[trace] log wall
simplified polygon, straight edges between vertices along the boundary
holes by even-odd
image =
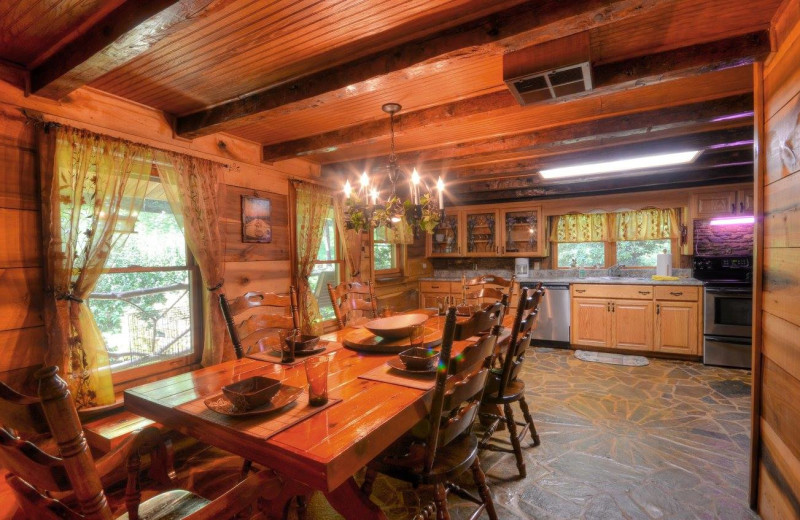
[[[800,67],[800,2],[786,0],[773,21],[773,34],[777,42],[777,50],[757,72],[757,108],[761,105],[763,128],[760,137],[760,167],[757,173],[756,203],[763,207],[763,235],[756,254],[761,256],[762,278],[756,288],[756,334],[754,368],[754,467],[752,496],[762,517],[767,520],[800,518],[800,394],[800,252]]]

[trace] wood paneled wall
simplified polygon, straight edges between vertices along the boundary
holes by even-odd
[[[755,68],[762,76],[756,90],[756,107],[763,106],[763,131],[760,136],[761,166],[757,174],[757,200],[760,192],[763,211],[763,246],[760,251],[763,269],[760,291],[760,301],[756,302],[757,321],[755,331],[759,336],[755,343],[757,357],[754,364],[754,438],[756,469],[753,476],[757,483],[754,489],[759,512],[765,520],[800,519],[800,391],[800,248],[800,67],[800,2],[786,0],[772,24],[779,48],[762,67]]]
[[[226,135],[217,135],[190,141],[173,138],[169,123],[162,113],[89,89],[79,89],[68,100],[58,103],[34,96],[28,98],[8,84],[0,82],[0,290],[0,378],[15,387],[24,388],[33,369],[42,362],[45,344],[42,310],[43,280],[40,229],[40,196],[38,190],[37,153],[33,127],[27,124],[22,111],[42,114],[46,119],[229,164],[224,180],[226,185],[220,201],[226,240],[225,292],[238,295],[248,290],[287,291],[290,283],[287,202],[289,177],[318,178],[319,167],[303,161],[287,161],[270,166],[260,163],[260,146]],[[273,242],[269,244],[244,244],[241,240],[241,194],[262,196],[273,200]]]

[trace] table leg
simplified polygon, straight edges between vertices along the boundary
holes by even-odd
[[[309,488],[289,479],[283,482],[283,486],[278,496],[261,504],[261,512],[266,515],[267,520],[283,520],[287,518],[289,509],[294,501],[295,497],[302,497],[305,502],[313,491]]]
[[[347,519],[366,519],[387,520],[387,518],[380,508],[371,501],[360,489],[352,477],[344,483],[334,490],[326,494],[326,498],[333,508]]]

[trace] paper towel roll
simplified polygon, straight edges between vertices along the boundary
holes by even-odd
[[[666,254],[658,254],[657,257],[656,274],[660,276],[672,276],[672,255],[668,253]]]

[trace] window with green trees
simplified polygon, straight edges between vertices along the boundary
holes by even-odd
[[[398,271],[398,264],[397,245],[387,242],[386,228],[382,226],[373,229],[373,264],[375,272]]]
[[[324,321],[335,319],[335,315],[326,284],[337,285],[340,281],[341,261],[339,257],[338,237],[333,214],[333,209],[331,209],[325,219],[322,238],[315,263],[309,278],[309,287],[317,299],[321,316]]]
[[[604,267],[605,263],[605,248],[603,242],[583,242],[581,243],[559,243],[557,247],[557,267],[563,267]]]
[[[668,253],[671,249],[671,239],[662,239],[660,240],[620,241],[616,243],[617,257],[617,263],[633,267],[652,267],[656,265],[656,256],[666,250]]]
[[[105,268],[87,302],[106,343],[110,358],[112,371],[116,372],[134,367],[183,358],[190,362],[196,357],[192,331],[192,279],[195,275],[183,237],[159,182],[153,182],[133,229],[122,246],[112,250]]]

